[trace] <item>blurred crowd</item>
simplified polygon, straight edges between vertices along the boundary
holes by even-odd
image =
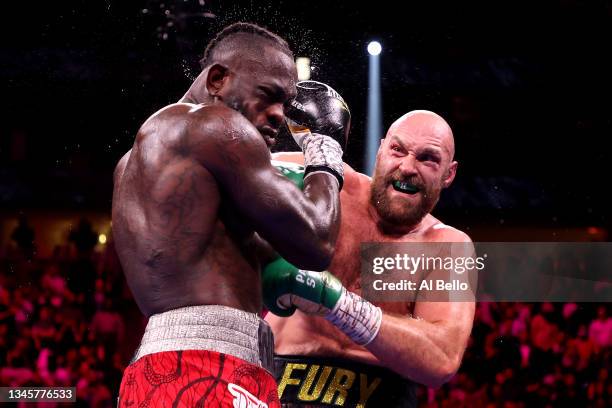
[[[76,386],[77,406],[106,407],[116,406],[116,398],[123,370],[136,348],[146,322],[135,305],[124,279],[111,242],[103,246],[98,244],[98,236],[87,220],[82,220],[70,233],[66,245],[56,246],[50,259],[42,259],[36,254],[35,233],[24,218],[12,234],[13,242],[4,249],[0,261],[0,383],[4,386]],[[40,406],[50,407],[54,404],[45,403]],[[28,407],[37,405],[28,403]]]
[[[0,385],[5,386],[76,386],[77,406],[111,407],[115,404],[122,373],[137,346],[146,322],[134,303],[121,271],[111,240],[104,245],[98,244],[98,235],[86,220],[82,220],[71,232],[65,245],[57,246],[49,258],[41,259],[36,253],[35,232],[23,217],[11,237],[13,241],[0,252]],[[459,372],[450,382],[437,390],[419,388],[420,407],[482,407],[493,408],[582,406],[603,407],[612,406],[612,383],[609,379],[612,339],[612,321],[609,304],[587,303],[478,303],[472,335]]]
[[[473,331],[459,372],[450,382],[434,392],[430,390],[421,390],[420,399],[423,407],[489,407],[494,408],[549,407],[612,407],[612,383],[609,379],[612,339],[612,320],[609,316],[609,305],[593,303],[482,303],[477,305]]]

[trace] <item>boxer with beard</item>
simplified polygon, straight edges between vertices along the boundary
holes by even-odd
[[[341,196],[341,228],[329,272],[317,273],[301,271],[285,262],[266,267],[263,280],[264,300],[270,311],[266,317],[275,335],[276,373],[281,401],[284,407],[322,407],[331,406],[358,407],[416,407],[416,383],[437,387],[450,379],[458,369],[471,331],[475,307],[473,300],[457,302],[437,302],[418,299],[413,302],[389,302],[373,304],[361,297],[360,266],[360,250],[362,242],[464,243],[472,252],[471,240],[465,233],[444,224],[430,214],[438,201],[441,191],[452,183],[457,171],[453,134],[448,124],[436,113],[425,111],[413,111],[399,118],[389,129],[378,150],[374,175],[372,179],[345,166],[345,184]],[[284,153],[273,156],[277,160],[302,163],[300,153]],[[304,284],[311,278],[312,290]]]

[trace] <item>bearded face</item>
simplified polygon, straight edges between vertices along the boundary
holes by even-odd
[[[417,226],[422,219],[433,210],[440,196],[441,190],[451,184],[456,173],[457,162],[453,161],[454,151],[454,142],[451,129],[441,116],[429,111],[412,111],[402,116],[391,125],[378,150],[375,168],[371,186],[371,204],[387,227],[405,230]]]
[[[424,181],[417,175],[404,175],[398,170],[385,174],[381,166],[377,166],[372,180],[370,202],[377,211],[380,217],[388,223],[400,226],[410,226],[418,224],[425,216],[433,210],[439,198],[442,187],[442,180]]]

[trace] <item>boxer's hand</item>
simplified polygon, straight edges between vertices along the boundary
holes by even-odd
[[[297,95],[285,112],[286,119],[289,129],[299,146],[303,148],[303,140],[310,133],[316,133],[330,137],[339,143],[342,149],[346,147],[350,126],[351,115],[348,106],[340,95],[328,85],[317,81],[301,81],[296,84],[297,90]]]
[[[338,279],[328,272],[314,272],[300,270],[283,259],[279,258],[265,267],[262,275],[263,297],[265,306],[274,314],[285,317],[292,315],[296,308],[307,314],[327,315],[333,310],[341,296],[344,289]]]
[[[367,345],[376,337],[382,322],[382,312],[380,308],[375,306],[355,293],[350,292],[344,288],[338,279],[328,272],[313,272],[300,270],[283,259],[279,258],[265,267],[262,276],[263,295],[264,303],[270,312],[283,317],[291,316],[297,308],[305,313],[323,316],[341,330],[357,344],[362,345]]]
[[[315,81],[302,81],[297,83],[297,95],[285,112],[286,120],[289,129],[296,142],[303,150],[305,157],[306,173],[317,171],[327,171],[335,175],[342,186],[343,178],[342,154],[347,142],[350,126],[350,112],[342,97],[334,90],[326,84]]]

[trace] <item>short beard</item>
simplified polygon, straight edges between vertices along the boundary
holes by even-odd
[[[420,204],[414,207],[405,206],[398,209],[396,205],[394,209],[386,193],[386,189],[389,185],[391,180],[395,179],[392,174],[387,178],[374,173],[374,175],[371,186],[370,203],[376,210],[382,220],[389,224],[408,227],[417,225],[423,218],[433,210],[439,198],[439,190],[432,188],[429,190],[423,190],[422,184],[408,180],[403,180],[419,186],[422,197]]]

